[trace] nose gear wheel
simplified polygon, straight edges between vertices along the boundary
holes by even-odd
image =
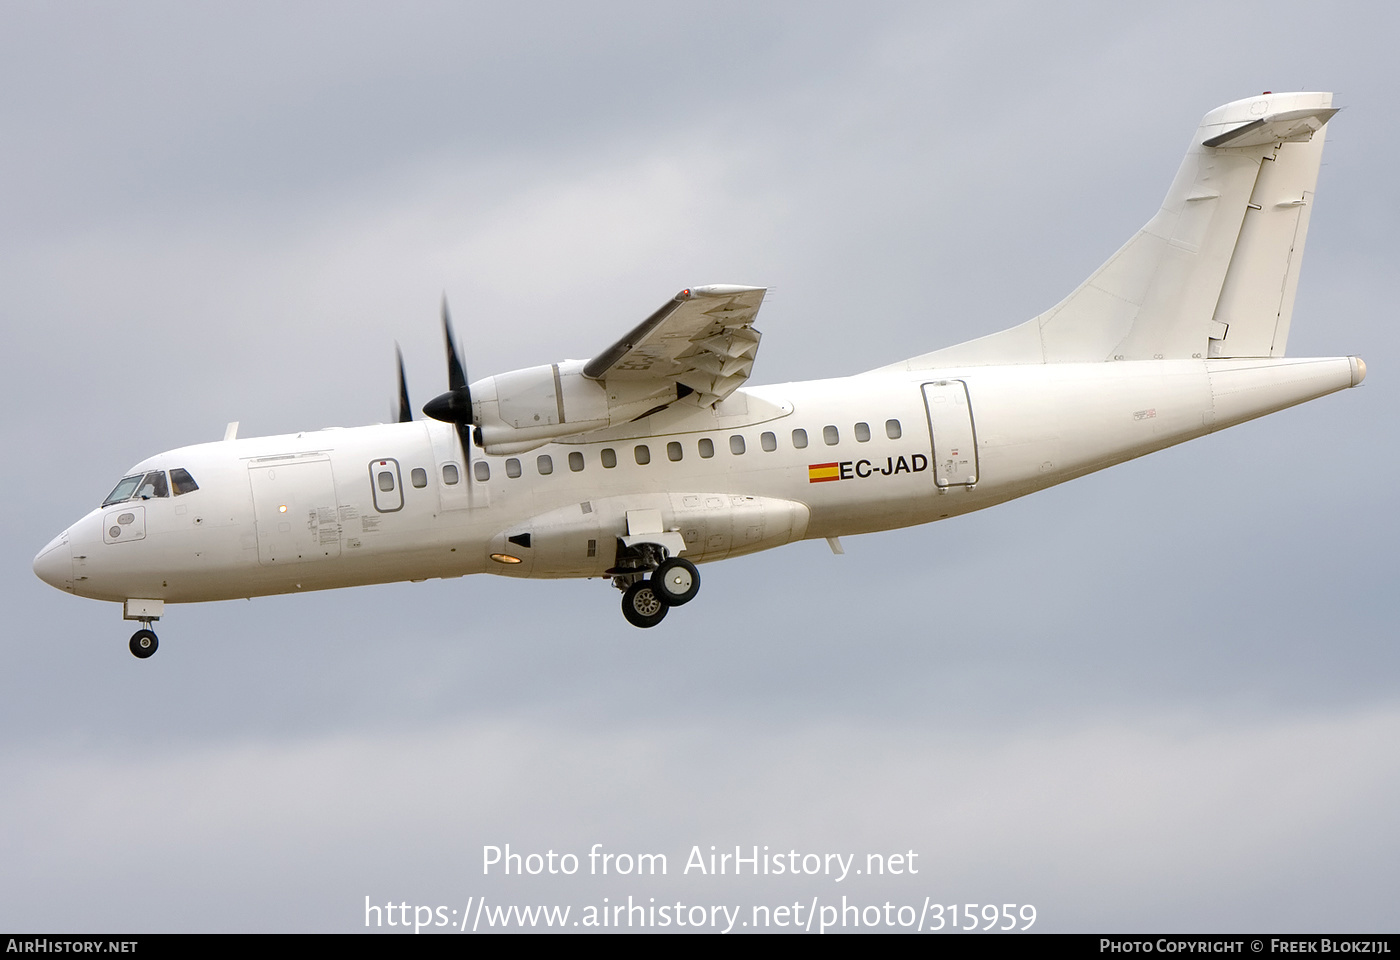
[[[154,654],[158,648],[158,639],[156,634],[149,629],[144,628],[135,632],[130,639],[129,648],[132,654],[138,658],[143,659],[148,658]]]

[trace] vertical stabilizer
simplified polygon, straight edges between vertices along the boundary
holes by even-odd
[[[913,369],[941,366],[1199,358],[1280,356],[1284,354],[1311,203],[1319,169],[1326,122],[1335,114],[1330,93],[1283,93],[1237,101],[1215,109],[1203,118],[1158,214],[1066,299],[1045,313],[1017,327],[918,357],[895,366]]]

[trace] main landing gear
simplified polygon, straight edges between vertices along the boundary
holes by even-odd
[[[687,603],[697,595],[700,584],[699,574],[694,564],[684,558],[665,558],[655,567],[650,576],[644,578],[640,572],[619,575],[614,578],[615,585],[624,590],[622,601],[622,613],[629,623],[640,628],[649,628],[661,623],[670,608]]]

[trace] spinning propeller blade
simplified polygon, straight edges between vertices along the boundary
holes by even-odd
[[[409,397],[404,364],[400,347],[396,342],[396,356],[397,360],[399,393],[398,401],[397,422],[411,422],[413,418]]]
[[[472,431],[474,423],[474,414],[469,384],[452,333],[449,308],[444,295],[441,310],[448,364],[449,391],[436,397],[424,406],[423,413],[434,419],[455,424],[465,459],[469,468],[471,463]]]

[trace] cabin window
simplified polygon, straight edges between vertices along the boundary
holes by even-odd
[[[698,449],[699,455],[703,458],[712,458],[714,455],[714,446],[712,440],[708,438],[701,438],[698,442]]]
[[[762,449],[767,452],[772,452],[776,450],[777,444],[775,434],[771,432],[763,432],[760,437]]]
[[[488,463],[483,460],[478,460],[472,465],[477,482],[487,482],[490,478],[490,468]],[[453,469],[455,478],[455,466]]]
[[[649,447],[645,445],[637,445],[634,449],[635,462],[639,465],[647,465],[650,461],[650,456]]]
[[[871,432],[869,424],[865,422],[857,422],[854,427],[855,439],[859,442],[868,442],[871,438]]]
[[[891,439],[899,439],[902,433],[900,421],[896,419],[890,419],[886,421],[885,426],[887,437]]]
[[[839,433],[838,428],[834,425],[828,425],[823,428],[823,436],[824,442],[828,445],[836,445],[839,441]]]
[[[182,468],[175,468],[170,471],[171,482],[176,496],[192,492],[199,488],[188,471]]]
[[[510,479],[519,478],[522,474],[522,470],[520,462],[517,458],[510,458],[505,461],[506,474]]]
[[[803,449],[807,447],[808,443],[807,431],[801,428],[792,430],[792,442],[795,449]]]
[[[459,467],[455,464],[449,463],[442,466],[442,477],[445,485],[456,485],[460,480]]]
[[[569,469],[574,472],[579,472],[583,470],[585,463],[583,454],[578,451],[569,452],[568,459]]]
[[[673,441],[667,443],[667,453],[668,459],[674,462],[682,460],[683,456],[683,452],[682,445],[678,442]]]
[[[411,471],[411,483],[414,488],[424,488],[427,484],[427,474],[425,469],[421,468],[413,468]]]
[[[611,448],[603,448],[600,455],[601,461],[604,468],[614,468],[617,464],[617,459],[615,451]]]
[[[729,447],[733,455],[742,455],[745,451],[745,441],[743,435],[732,435],[729,439]]]
[[[400,484],[399,462],[390,458],[371,462],[369,468],[375,509],[380,512],[394,512],[403,508],[403,499]]]
[[[540,455],[537,459],[537,469],[539,474],[543,476],[552,474],[553,469],[552,458],[548,455]]]

